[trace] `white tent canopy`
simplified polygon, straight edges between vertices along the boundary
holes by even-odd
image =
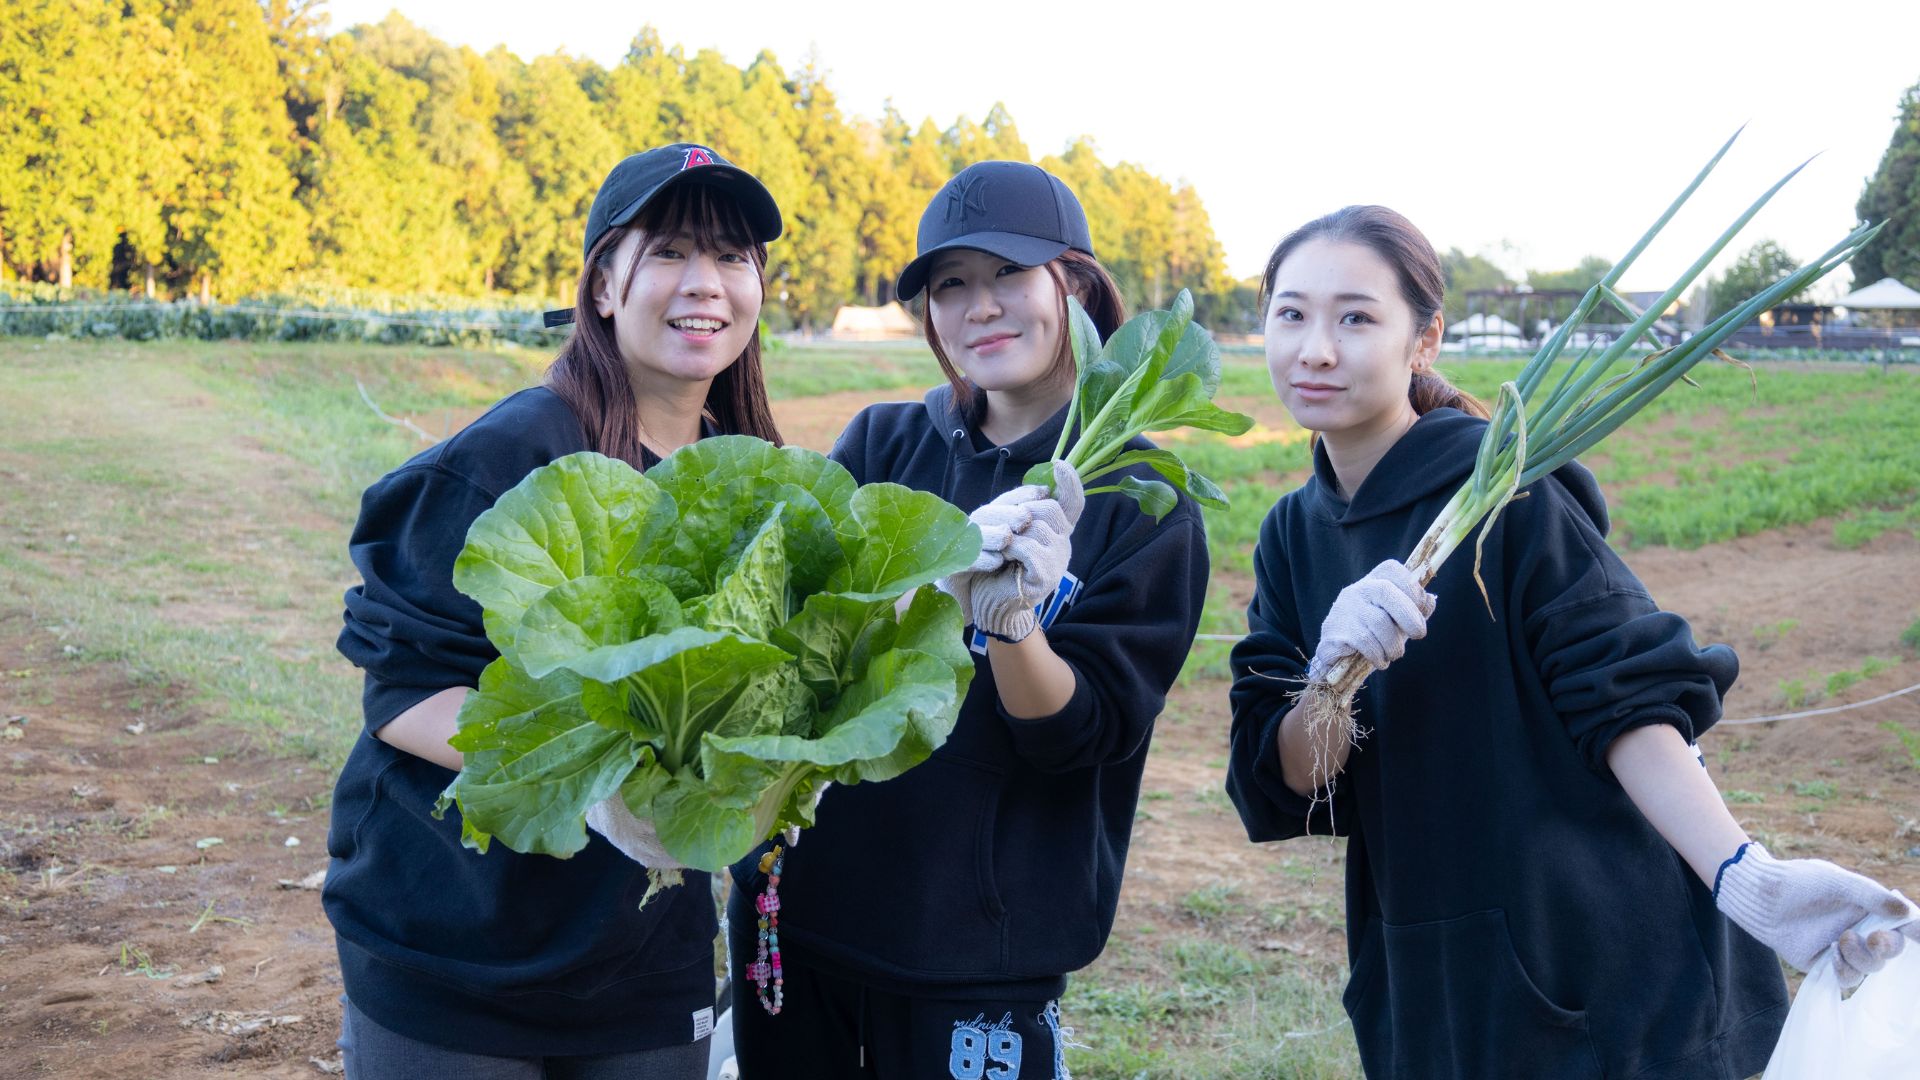
[[[836,313],[831,331],[835,338],[866,340],[913,337],[920,333],[920,325],[904,307],[897,302],[877,307],[843,306]]]
[[[1522,335],[1521,328],[1496,315],[1476,313],[1453,325],[1448,328],[1449,333],[1460,335],[1485,335],[1518,336]]]
[[[1891,277],[1887,277],[1871,285],[1858,289],[1835,301],[1835,305],[1857,310],[1920,310],[1920,292]]]

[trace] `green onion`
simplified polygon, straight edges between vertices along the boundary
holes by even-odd
[[[1628,360],[1641,338],[1652,341],[1652,325],[1763,206],[1806,164],[1795,168],[1763,194],[1645,311],[1637,310],[1614,290],[1622,275],[1701,184],[1738,137],[1737,131],[1626,255],[1586,295],[1513,381],[1502,385],[1471,476],[1452,497],[1406,561],[1424,586],[1478,525],[1474,575],[1485,599],[1486,589],[1480,578],[1480,547],[1493,520],[1516,493],[1590,449],[1710,355],[1735,363],[1718,346],[1751,319],[1845,263],[1878,233],[1881,225],[1862,225],[1814,261],[1738,305],[1683,342]],[[1317,788],[1332,789],[1327,763],[1331,748],[1358,738],[1351,711],[1354,696],[1373,669],[1365,659],[1350,652],[1305,686],[1299,695],[1315,757],[1312,773]],[[1631,327],[1595,356],[1592,348],[1565,364],[1560,357],[1572,334],[1604,304],[1631,318]]]

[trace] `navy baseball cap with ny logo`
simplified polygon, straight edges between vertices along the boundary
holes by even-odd
[[[590,257],[594,248],[610,230],[629,224],[660,194],[682,184],[697,183],[720,189],[736,200],[756,242],[767,243],[779,237],[784,229],[781,214],[772,196],[754,176],[729,162],[709,147],[690,143],[677,143],[631,155],[614,166],[598,190],[588,214],[582,258]],[[574,314],[571,308],[546,313],[545,324],[549,327],[571,322]]]
[[[925,287],[931,266],[940,253],[956,249],[980,250],[1022,266],[1035,266],[1050,261],[1071,248],[1092,256],[1093,246],[1084,211],[1066,184],[1037,166],[1023,162],[987,161],[973,164],[952,178],[931,201],[919,223],[916,258],[899,274],[895,293],[900,301],[909,301]]]

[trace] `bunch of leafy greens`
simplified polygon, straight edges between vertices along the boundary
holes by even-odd
[[[1125,443],[1142,433],[1188,427],[1231,435],[1244,434],[1254,423],[1250,417],[1222,409],[1211,401],[1222,379],[1219,349],[1206,328],[1194,323],[1192,294],[1182,289],[1170,310],[1145,312],[1126,322],[1102,345],[1095,325],[1076,299],[1070,299],[1070,336],[1078,367],[1075,392],[1054,458],[1069,462],[1087,486],[1086,495],[1115,491],[1133,498],[1157,521],[1176,505],[1176,488],[1207,508],[1226,509],[1229,503],[1220,488],[1166,449],[1126,450]],[[1092,486],[1094,481],[1137,464],[1151,467],[1164,481],[1125,476],[1109,486]],[[1027,483],[1052,485],[1052,461],[1038,464],[1024,477]],[[1079,434],[1070,451],[1066,445],[1077,426]]]
[[[594,452],[567,456],[533,472],[475,521],[454,569],[455,585],[482,606],[487,635],[500,652],[462,708],[452,742],[466,764],[435,810],[458,803],[466,845],[484,852],[494,837],[516,851],[566,857],[586,846],[584,815],[592,805],[618,791],[635,816],[653,821],[666,852],[687,866],[718,871],[784,827],[811,825],[818,785],[889,779],[926,759],[948,736],[973,673],[955,600],[924,585],[973,563],[982,541],[966,515],[933,495],[886,483],[858,487],[848,471],[817,453],[726,435],[688,445],[645,474]],[[679,876],[655,874],[655,887]]]

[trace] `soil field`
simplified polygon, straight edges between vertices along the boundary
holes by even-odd
[[[325,442],[311,415],[264,427],[240,406],[272,412],[280,400],[221,361],[190,376],[146,371],[137,352],[90,360],[124,379],[121,391],[63,405],[53,372],[0,346],[0,409],[31,403],[48,418],[45,439],[98,440],[70,453],[0,434],[0,625],[0,1077],[320,1076],[338,1072],[339,974],[318,893],[332,776],[355,726],[350,716],[303,744],[236,714],[235,699],[280,692],[243,644],[172,670],[122,648],[102,648],[122,610],[92,592],[104,578],[136,577],[161,596],[159,623],[230,624],[288,663],[312,664],[331,711],[354,704],[353,674],[329,659],[353,496],[370,475],[286,433]],[[1153,742],[1114,945],[1070,990],[1066,1019],[1082,1032],[1081,1076],[1357,1075],[1337,998],[1346,968],[1339,842],[1249,845],[1223,792],[1227,684],[1199,668],[1174,693]],[[1726,706],[1730,721],[1861,701],[1920,682],[1920,543],[1902,518],[1864,538],[1838,536],[1832,516],[1687,550],[1652,545],[1623,552],[1663,605],[1688,617],[1699,640],[1728,642],[1742,654],[1742,675]],[[1920,896],[1920,692],[1822,716],[1719,727],[1702,739],[1707,762],[1737,818],[1778,852],[1829,858]],[[206,439],[197,487],[161,491],[138,521],[91,517],[89,534],[44,507],[76,489],[138,500],[116,475],[89,480],[82,463],[186,439]],[[195,530],[211,502],[235,506],[239,559],[259,579],[207,595],[178,584],[209,535]],[[824,449],[846,416],[866,402],[918,396],[883,385],[782,402],[779,419],[796,442]],[[524,368],[509,365],[432,407],[402,411],[442,430],[456,425]],[[392,432],[363,456],[389,466],[419,444]],[[1219,604],[1242,602],[1250,583],[1229,565],[1214,582]],[[60,614],[79,595],[100,601],[85,618]],[[154,568],[133,556],[143,541],[163,549]],[[303,594],[282,604],[275,587]]]

